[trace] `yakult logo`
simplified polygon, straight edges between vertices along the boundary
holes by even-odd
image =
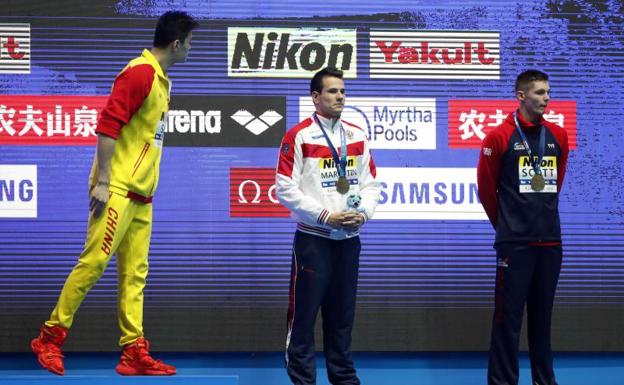
[[[456,48],[454,54],[451,58],[450,49],[446,48],[431,48],[428,42],[420,42],[419,47],[405,47],[401,41],[392,41],[390,45],[383,41],[375,41],[375,43],[384,55],[385,63],[420,64],[473,64],[472,57],[473,53],[477,55],[478,63],[486,65],[492,64],[495,59],[491,57],[487,57],[489,51],[482,42],[476,43],[477,47],[473,47],[473,42],[466,42],[462,48]]]
[[[30,54],[31,50],[30,39],[30,24],[22,24],[0,23],[0,73],[30,73]]]
[[[441,31],[374,31],[370,31],[370,78],[436,78],[459,79],[498,79],[500,70],[499,32]]]
[[[345,78],[356,78],[356,29],[311,29],[289,28],[228,28],[228,75],[232,77],[300,77],[308,78],[315,72],[325,67],[330,66],[338,68],[344,71]]]
[[[230,217],[289,217],[289,211],[279,203],[275,194],[275,169],[271,168],[230,168]]]
[[[341,117],[346,121],[356,125],[367,132],[372,149],[436,149],[436,100],[425,98],[420,99],[400,98],[370,98],[348,97]],[[300,119],[303,120],[314,112],[314,106],[309,97],[300,97]]]

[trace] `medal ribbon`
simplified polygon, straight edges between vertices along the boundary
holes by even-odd
[[[344,128],[340,125],[341,151],[340,158],[336,149],[333,145],[323,126],[315,113],[314,116],[315,121],[320,128],[324,136],[332,154],[333,159],[335,163],[339,177],[346,177],[347,151],[345,133]]]
[[[521,138],[524,146],[528,154],[530,163],[532,164],[535,173],[539,175],[541,174],[541,163],[544,155],[545,149],[545,130],[543,126],[540,127],[540,134],[538,152],[538,157],[537,162],[534,162],[531,150],[526,137],[521,128],[518,121],[516,111],[513,115],[516,126],[517,131]]]

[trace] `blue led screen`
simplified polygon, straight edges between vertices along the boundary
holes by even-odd
[[[377,216],[363,229],[355,348],[370,350],[478,350],[486,348],[492,307],[495,266],[492,230],[474,193],[479,138],[514,107],[513,83],[518,73],[532,67],[549,73],[553,99],[549,118],[561,123],[574,138],[560,204],[565,258],[555,305],[555,346],[564,349],[620,350],[624,338],[615,326],[624,322],[624,198],[621,186],[624,101],[623,4],[617,2],[555,1],[418,1],[314,3],[292,0],[287,7],[276,1],[104,1],[90,7],[76,1],[24,1],[0,12],[0,254],[0,312],[5,338],[0,350],[24,349],[27,338],[48,315],[84,243],[88,203],[88,176],[94,152],[93,116],[103,106],[117,72],[151,43],[156,17],[168,9],[183,9],[199,19],[202,27],[195,31],[188,62],[171,67],[172,98],[158,190],[154,199],[154,220],[146,301],[146,323],[168,349],[279,350],[283,345],[292,240],[295,225],[275,202],[270,187],[281,135],[310,111],[309,80],[315,70],[331,62],[345,71],[349,115],[371,135],[374,159],[384,188]],[[114,260],[81,307],[75,333],[85,333],[105,313],[112,321],[101,323],[102,336],[115,335],[116,277]],[[176,338],[176,333],[211,325],[203,338]],[[582,333],[579,322],[596,322],[594,333]],[[94,349],[88,339],[74,342],[74,349]]]

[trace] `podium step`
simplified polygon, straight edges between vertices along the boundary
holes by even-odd
[[[63,376],[59,376],[40,370],[21,370],[17,371],[5,370],[1,371],[2,378],[0,382],[3,385],[39,385],[43,384],[50,385],[60,384],[83,385],[193,385],[239,385],[238,375],[219,375],[204,373],[197,369],[190,370],[178,369],[178,373],[173,376],[124,376],[118,375],[113,369],[80,369],[72,371]]]

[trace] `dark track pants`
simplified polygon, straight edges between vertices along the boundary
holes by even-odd
[[[533,385],[556,385],[551,347],[551,318],[554,299],[562,261],[562,246],[531,246],[524,244],[499,244],[497,248],[497,268],[495,294],[495,310],[493,319],[489,357],[488,385],[517,385],[519,376],[518,359],[519,340],[525,302],[527,306],[528,326],[528,339]]]
[[[351,334],[354,320],[360,249],[359,237],[342,240],[333,240],[296,231],[294,242],[290,290],[290,300],[288,312],[288,330],[286,352],[286,368],[291,381],[297,385],[308,385],[316,383],[316,371],[314,341],[314,326],[319,307],[322,311],[323,323],[323,343],[329,382],[335,385],[357,385],[361,383],[356,375],[351,352]]]

